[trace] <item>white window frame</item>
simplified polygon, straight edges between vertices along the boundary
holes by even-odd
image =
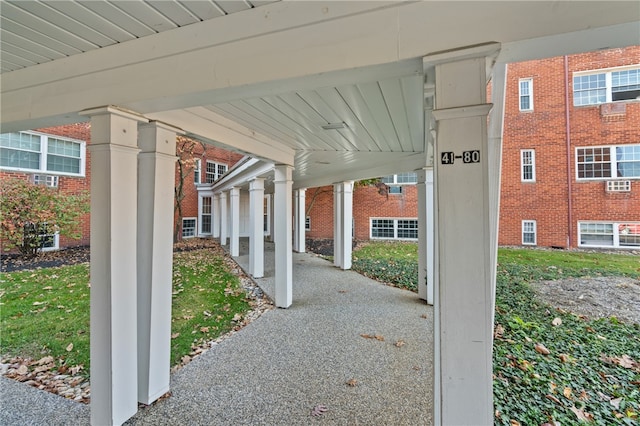
[[[195,158],[194,173],[194,182],[196,185],[201,183],[201,177],[202,163],[201,159],[197,158],[196,160]]]
[[[533,78],[523,78],[519,79],[518,88],[519,95],[518,99],[519,103],[519,110],[524,112],[529,111],[534,111],[533,94]],[[523,108],[522,106],[524,98],[528,98],[528,104],[529,104],[528,108]],[[524,93],[523,88],[523,84],[525,85],[527,93]]]
[[[197,236],[198,234],[198,222],[197,217],[183,217],[182,220],[181,233],[181,237],[184,239],[193,238]],[[189,229],[193,229],[193,233],[194,234],[185,236],[184,234],[185,226],[184,227],[185,221],[193,221],[194,225],[192,228],[190,227]]]
[[[575,166],[576,180],[581,181],[598,181],[616,179],[623,179],[627,180],[632,179],[640,179],[640,175],[636,176],[623,176],[621,177],[617,176],[618,164],[616,148],[623,147],[631,147],[635,150],[640,150],[640,144],[625,144],[621,145],[609,145],[587,146],[575,147]],[[593,162],[595,164],[610,164],[609,176],[585,177],[580,177],[580,165],[593,163],[591,162],[579,162],[580,150],[589,150],[592,149],[609,149],[609,162]]]
[[[205,181],[208,185],[216,181],[228,171],[228,165],[223,163],[219,163],[214,161],[206,160],[205,177]],[[209,171],[209,167],[211,164],[213,167],[213,172]],[[213,177],[213,181],[210,181],[209,177]]]
[[[419,238],[398,238],[398,229],[399,231],[398,222],[401,221],[414,221],[416,224],[416,231],[417,233],[418,222],[418,218],[408,217],[402,217],[398,218],[390,217],[369,217],[369,235],[370,239],[375,240],[392,240],[413,241],[417,241]],[[383,237],[373,236],[373,226],[374,220],[382,220],[393,221],[393,237]]]
[[[626,249],[636,250],[640,248],[640,245],[625,245],[620,243],[621,235],[624,236],[631,228],[633,235],[640,234],[640,222],[628,221],[613,222],[605,221],[580,221],[577,223],[578,247]],[[601,244],[595,243],[591,244],[583,242],[581,225],[594,225],[603,227],[606,226],[611,226],[611,233],[599,232],[589,232],[589,234],[611,235],[611,244]]]
[[[520,152],[521,176],[521,182],[535,182],[536,180],[535,153],[535,149],[521,149]],[[530,178],[527,178],[527,168],[530,168],[531,176]],[[527,163],[528,159],[531,162]],[[527,159],[526,157],[530,157]]]
[[[533,246],[537,245],[537,222],[534,220],[522,220],[521,228],[522,232],[522,245],[528,245]],[[527,235],[533,235],[533,242],[529,241],[524,237]]]
[[[407,185],[417,185],[417,172],[405,172],[382,177],[381,181],[389,187],[388,194],[393,195],[401,195],[404,191],[402,186]]]
[[[310,216],[306,216],[305,221],[305,232],[307,232],[311,231],[311,220]]]
[[[79,140],[61,136],[29,131],[25,132],[14,132],[39,137],[40,141],[39,160],[39,165],[38,169],[32,168],[5,166],[0,166],[0,169],[24,172],[29,173],[38,173],[54,175],[80,177],[84,177],[86,172],[86,142]],[[79,172],[77,173],[59,171],[47,170],[47,160],[48,154],[49,138],[72,143],[79,145],[80,156],[76,157],[79,161]],[[17,151],[22,151],[18,148],[4,147],[2,148]],[[24,151],[33,152],[37,151],[33,151],[24,149]],[[51,155],[64,156],[60,154],[53,154]]]
[[[640,69],[640,64],[631,65],[620,67],[574,72],[572,80],[573,104],[576,107],[599,105],[599,104],[615,102],[630,102],[636,100],[634,99],[613,100],[613,82],[612,73],[635,70]],[[576,90],[576,78],[598,75],[604,75],[604,87],[598,87],[582,90]],[[586,92],[590,90],[604,90],[605,94],[604,99],[597,99],[591,101],[576,103],[576,94],[582,92]]]
[[[208,236],[213,234],[213,219],[214,221],[213,213],[213,194],[209,192],[200,194],[198,201],[198,219],[197,236],[206,235]],[[204,222],[205,222],[204,217],[209,215],[210,219],[209,221],[211,229],[206,232],[203,230]],[[204,199],[209,197],[210,201],[210,212],[208,213],[205,212],[205,206]]]

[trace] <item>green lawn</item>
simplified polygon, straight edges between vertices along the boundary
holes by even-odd
[[[3,274],[0,290],[1,301],[0,320],[1,333],[0,350],[3,358],[18,356],[40,359],[46,356],[53,356],[59,366],[73,367],[82,365],[84,374],[89,373],[89,264],[81,264],[56,268],[8,273]],[[202,249],[174,254],[171,364],[175,365],[196,346],[216,338],[232,329],[251,307],[237,278],[230,273],[221,256],[221,252],[210,249]]]
[[[582,421],[600,425],[638,425],[640,409],[640,364],[640,325],[622,324],[614,318],[588,321],[569,313],[561,313],[537,299],[528,284],[533,281],[586,276],[624,276],[640,278],[640,259],[636,256],[621,254],[585,253],[574,251],[518,249],[501,248],[499,252],[496,297],[496,338],[494,342],[494,401],[496,412],[495,423],[508,426],[552,424],[558,422],[563,425],[577,424]],[[417,278],[417,245],[413,243],[375,243],[368,244],[354,252],[353,268],[368,276],[414,290]],[[539,353],[544,351],[539,344],[549,350],[549,354]]]

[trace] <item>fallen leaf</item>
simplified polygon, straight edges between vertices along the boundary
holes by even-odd
[[[345,290],[338,290],[338,293],[345,294],[343,293],[347,293],[347,291]]]
[[[521,423],[516,420],[510,419],[510,426],[521,426]]]
[[[27,374],[28,372],[28,368],[26,365],[22,364],[16,371],[17,374],[22,376]]]
[[[563,363],[568,362],[570,359],[569,355],[565,354],[559,354],[558,356]]]
[[[66,351],[68,352],[72,351],[74,346],[73,343],[71,343],[66,347]]]
[[[618,397],[620,398],[613,399],[609,401],[611,405],[617,409],[619,409],[620,402],[621,402],[623,398],[622,397]]]
[[[428,318],[427,314],[423,314],[422,313],[421,318],[426,319]]]
[[[385,340],[383,336],[381,335],[377,335],[377,333],[374,337],[375,339],[379,341],[383,341]]]
[[[549,349],[547,349],[544,345],[540,343],[536,343],[534,347],[535,351],[543,355],[549,355],[550,353]]]
[[[563,394],[566,398],[571,399],[572,393],[572,392],[571,388],[567,387],[565,387],[563,391]]]
[[[497,324],[495,328],[494,329],[494,338],[498,339],[503,337],[504,332],[504,328],[501,324]]]
[[[174,333],[172,334],[171,335],[171,339],[175,339],[175,338],[179,337],[180,333]]]
[[[44,304],[44,302],[40,302],[36,301],[35,303],[34,301],[32,305],[34,306],[38,306]]]
[[[242,319],[242,314],[238,313],[236,313],[232,319],[232,321],[237,322],[241,321]]]
[[[552,324],[554,326],[558,326],[562,324],[562,322],[561,318],[557,317],[553,319]]]
[[[210,328],[208,327],[202,327],[201,326],[200,331],[204,333],[208,333],[210,330]]]
[[[346,382],[346,383],[348,386],[353,387],[357,386],[358,383],[356,379],[354,378],[351,379]]]
[[[552,395],[546,394],[548,395],[545,395],[546,398],[558,404],[562,405],[561,401],[559,399]]]
[[[39,365],[49,364],[50,363],[54,361],[54,358],[51,356],[47,356],[42,358],[36,363]]]
[[[585,390],[583,389],[578,397],[579,399],[583,401],[587,401],[589,398],[589,397]]]
[[[569,408],[576,414],[577,418],[581,421],[591,422],[593,419],[593,415],[589,413],[577,408],[573,406]]]
[[[401,347],[405,345],[406,344],[403,340],[399,340],[393,344],[397,347]]]
[[[368,334],[360,334],[361,337],[369,339],[373,338],[374,337]]]
[[[311,416],[317,417],[323,415],[328,409],[326,406],[322,405],[316,405],[311,412]]]

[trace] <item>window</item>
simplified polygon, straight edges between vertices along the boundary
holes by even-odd
[[[305,223],[305,231],[309,231],[311,230],[310,221],[311,221],[310,216],[306,216]]]
[[[640,178],[640,145],[619,145],[615,146],[580,148],[576,148],[577,179],[600,179],[623,178]]]
[[[201,215],[201,234],[212,234],[212,197],[201,197],[202,204]]]
[[[530,77],[526,79],[519,79],[519,111],[533,111],[533,81]]]
[[[417,219],[379,219],[371,218],[371,239],[409,239],[413,240],[418,239],[418,223]]]
[[[617,101],[638,99],[640,96],[640,68],[636,68],[611,70],[603,70],[575,73],[573,79],[574,106],[592,105]]]
[[[196,184],[200,184],[201,182],[201,159],[195,159],[194,172],[194,183]]]
[[[14,170],[50,172],[69,175],[84,176],[85,170],[85,156],[86,146],[84,142],[61,137],[29,132],[21,132],[17,133],[0,134],[0,167]]]
[[[581,222],[578,224],[579,230],[580,246],[603,247],[626,248],[636,248],[640,247],[640,222],[622,223],[607,223]]]
[[[520,150],[521,158],[521,181],[526,182],[535,182],[535,150],[530,149]]]
[[[406,172],[387,176],[381,178],[381,181],[389,187],[388,194],[402,194],[403,192],[401,185],[410,184],[417,184],[417,174],[414,172]]]
[[[218,179],[227,172],[227,165],[225,164],[216,163],[211,161],[207,161],[206,166],[206,183],[212,183]]]
[[[38,247],[42,251],[51,251],[59,249],[59,233],[51,229],[46,223],[37,225],[32,223],[26,223],[24,226],[24,244],[34,248]]]
[[[522,245],[536,245],[536,221],[530,220],[522,220]]]
[[[195,237],[196,233],[196,218],[183,218],[182,221],[182,238],[188,238]]]

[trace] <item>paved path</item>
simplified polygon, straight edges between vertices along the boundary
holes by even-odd
[[[318,424],[333,425],[431,425],[432,383],[432,310],[413,293],[379,284],[351,271],[342,271],[312,254],[294,254],[294,280],[293,307],[271,310],[228,339],[221,342],[172,376],[172,396],[140,410],[126,425],[299,425]],[[13,410],[20,410],[20,416],[6,416],[7,407],[0,408],[0,425],[80,425],[89,423],[88,407],[14,383],[7,385],[3,379],[1,396],[3,405],[9,394],[15,395],[10,404]],[[268,295],[273,293],[273,271],[267,268],[267,277],[258,281]],[[312,409],[319,405],[327,406],[327,411],[319,417],[310,416]],[[273,251],[268,250],[266,264],[272,264]],[[377,335],[385,339],[365,338],[360,334]],[[237,259],[241,265],[247,262],[246,254]]]

